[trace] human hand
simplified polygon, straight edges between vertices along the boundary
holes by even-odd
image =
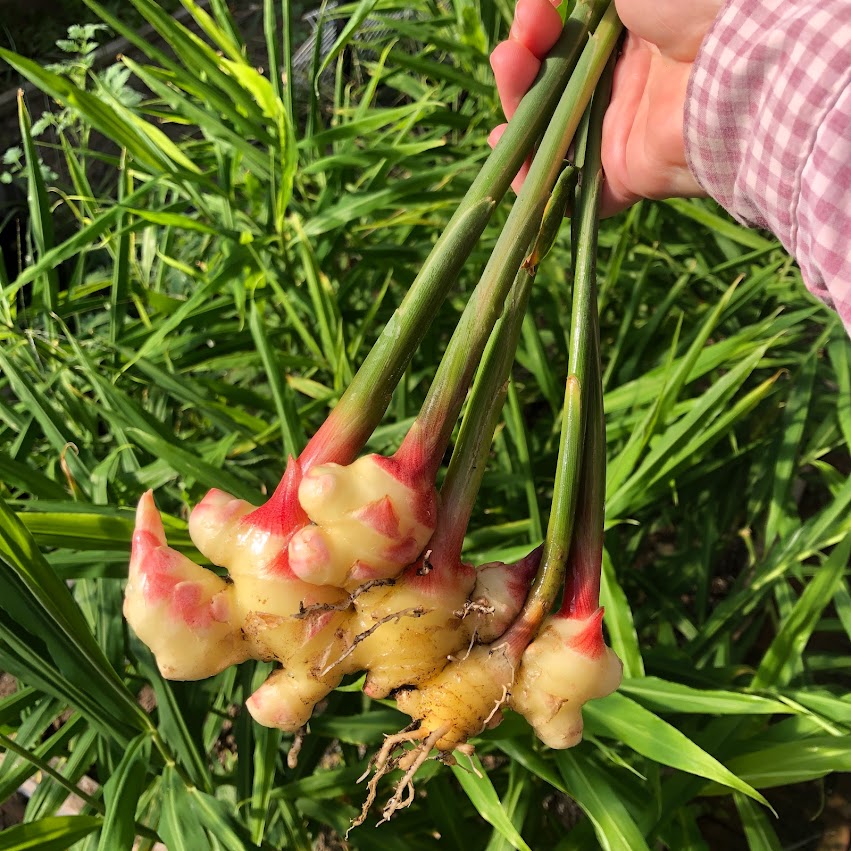
[[[687,167],[683,129],[686,90],[691,69],[701,43],[722,5],[720,0],[615,0],[616,9],[628,32],[615,71],[611,101],[603,123],[602,158],[605,180],[601,205],[602,215],[612,215],[643,198],[692,197],[706,195]],[[518,0],[509,39],[497,45],[490,58],[505,115],[509,120],[538,73],[541,61],[559,38],[562,22],[551,0]],[[507,125],[501,125],[493,131],[488,141],[494,146]],[[525,164],[513,186],[519,188],[529,164]]]

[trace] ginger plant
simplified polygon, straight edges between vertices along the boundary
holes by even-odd
[[[578,486],[580,447],[593,416],[588,411],[593,345],[593,239],[600,177],[598,140],[587,147],[581,201],[584,216],[577,238],[586,254],[577,257],[571,356],[555,500],[545,545],[514,565],[490,564],[477,569],[461,560],[461,547],[502,403],[537,262],[571,192],[569,179],[559,182],[561,203],[550,199],[565,157],[620,33],[612,3],[579,0],[573,7],[559,45],[406,296],[340,402],[297,459],[291,457],[276,491],[260,508],[214,489],[192,510],[189,534],[202,555],[229,572],[225,579],[169,548],[150,492],[139,503],[124,610],[129,623],[153,651],[163,675],[175,679],[203,679],[247,658],[279,662],[280,666],[246,702],[251,715],[262,724],[293,732],[308,722],[315,705],[349,673],[367,671],[365,691],[374,698],[396,693],[399,706],[413,717],[413,727],[388,741],[377,762],[367,806],[375,795],[380,777],[397,765],[407,771],[385,814],[400,806],[415,771],[434,747],[447,759],[484,728],[499,721],[502,706],[511,705],[544,731],[569,702],[571,713],[586,699],[616,687],[615,662],[603,651],[596,595],[586,590],[600,564],[582,555],[583,573],[573,576],[584,605],[567,604],[536,638],[562,584]],[[446,352],[418,417],[393,457],[356,457],[387,408],[391,394],[434,313],[550,112],[553,116],[542,137],[528,176]],[[536,681],[548,658],[566,648],[596,671],[600,653],[609,661],[609,673],[598,683],[572,689]],[[440,496],[435,491],[436,476],[488,339],[492,341],[474,389]],[[597,92],[589,124],[598,138],[605,92]],[[548,86],[567,81],[557,101]],[[398,754],[398,745],[418,741],[413,751]]]
[[[463,658],[451,660],[436,677],[418,687],[399,691],[397,706],[412,717],[412,725],[387,740],[375,761],[366,804],[356,824],[361,823],[375,798],[379,779],[396,768],[404,772],[382,813],[385,820],[412,800],[412,778],[434,749],[444,761],[454,759],[452,752],[470,753],[469,739],[500,722],[505,706],[525,716],[543,742],[554,748],[572,747],[582,738],[581,708],[588,700],[608,695],[618,687],[622,673],[621,663],[603,640],[599,597],[604,509],[605,450],[596,307],[595,262],[597,217],[602,176],[599,154],[603,112],[608,101],[612,65],[598,89],[589,112],[582,154],[584,159],[574,244],[574,283],[570,357],[552,509],[540,565],[521,612],[502,635],[472,648]],[[556,615],[549,614],[563,588],[562,603]]]

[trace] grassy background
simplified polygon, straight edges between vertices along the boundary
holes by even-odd
[[[128,848],[136,835],[147,848],[158,834],[172,848],[336,848],[364,794],[356,780],[382,736],[406,723],[390,704],[367,700],[354,683],[335,692],[313,721],[296,769],[285,766],[289,736],[255,727],[240,706],[269,667],[247,664],[203,683],[165,683],[119,616],[134,504],[143,490],[154,486],[174,546],[193,554],[185,529],[186,511],[213,485],[258,502],[275,484],[285,456],[322,422],[400,298],[487,151],[485,137],[498,112],[486,54],[506,27],[512,10],[498,3],[414,4],[417,21],[394,18],[395,4],[359,2],[339,14],[379,16],[379,38],[346,32],[326,87],[307,86],[293,103],[273,70],[284,60],[282,4],[265,3],[264,56],[243,58],[240,36],[222,3],[215,3],[206,38],[196,42],[148,2],[136,0],[137,12],[161,32],[125,65],[148,94],[140,105],[124,107],[90,75],[79,89],[16,57],[6,57],[39,87],[74,107],[50,148],[68,177],[44,180],[23,105],[20,126],[29,223],[0,276],[0,587],[0,667],[16,676],[19,689],[0,700],[3,798],[40,770],[45,777],[9,843],[34,836],[44,848]],[[851,527],[851,346],[837,318],[806,293],[796,267],[773,240],[733,224],[710,202],[639,204],[602,228],[599,276],[609,455],[604,593],[609,640],[626,664],[622,691],[586,708],[586,741],[563,754],[544,750],[517,716],[475,741],[483,775],[429,764],[422,770],[417,801],[387,829],[364,826],[349,836],[350,848],[817,848],[823,831],[803,820],[806,795],[830,795],[838,772],[849,770],[848,642],[851,611],[847,572]],[[539,542],[549,503],[567,351],[566,234],[539,274],[506,407],[465,551],[476,562],[515,556]],[[500,211],[411,364],[370,448],[393,449],[419,406],[440,353],[495,238]],[[89,795],[79,815],[57,816],[70,791]],[[756,788],[776,805],[778,819],[754,799]]]

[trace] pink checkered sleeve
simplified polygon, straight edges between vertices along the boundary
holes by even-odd
[[[703,43],[691,73],[685,116],[686,155],[691,170],[703,188],[741,222],[771,230],[798,261],[807,287],[815,294],[838,311],[851,335],[851,0],[727,0]]]

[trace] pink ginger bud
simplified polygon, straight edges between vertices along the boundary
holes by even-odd
[[[239,521],[254,510],[254,506],[244,500],[238,499],[219,489],[212,489],[205,496],[192,510],[189,517],[188,526],[190,537],[200,552],[214,564],[223,565],[229,560],[232,554],[235,529]]]
[[[525,716],[544,743],[553,748],[569,748],[581,741],[583,729],[581,707],[589,700],[607,696],[619,687],[622,675],[622,664],[613,651],[604,644],[602,633],[603,608],[599,608],[587,618],[556,616],[548,618],[539,634],[523,654],[516,684],[511,696],[511,707]]]
[[[179,552],[168,547],[162,522],[154,502],[152,492],[148,490],[139,501],[132,544],[129,579],[125,592],[124,615],[138,636],[153,651],[162,675],[170,679],[193,680],[208,677],[248,657],[240,632],[233,622],[233,601],[230,587],[214,573],[197,565]]]
[[[530,585],[540,563],[542,548],[538,547],[518,562],[511,564],[493,562],[478,567],[476,582],[471,599],[472,605],[468,615],[475,630],[478,641],[485,644],[491,643],[505,632],[519,614],[527,597]]]
[[[303,528],[294,534],[289,546],[290,569],[305,581],[346,587],[359,584],[367,579],[381,579],[395,576],[420,553],[431,535],[436,521],[436,496],[433,486],[412,481],[398,462],[375,455],[361,457],[350,465],[325,464],[314,467],[305,474],[298,489],[299,503],[316,526]]]
[[[316,678],[308,671],[279,669],[272,673],[269,677],[246,701],[246,706],[254,720],[263,726],[275,728],[290,732],[296,732],[307,723],[316,704],[330,693],[340,680],[340,675],[331,683]]]
[[[270,499],[259,508],[217,489],[212,489],[193,510],[189,519],[190,536],[200,551],[214,563],[227,568],[232,575],[247,575],[264,578],[288,578],[292,576],[288,565],[287,546],[294,532],[309,521],[298,503],[297,494],[301,471],[297,462],[290,457],[284,476]]]

